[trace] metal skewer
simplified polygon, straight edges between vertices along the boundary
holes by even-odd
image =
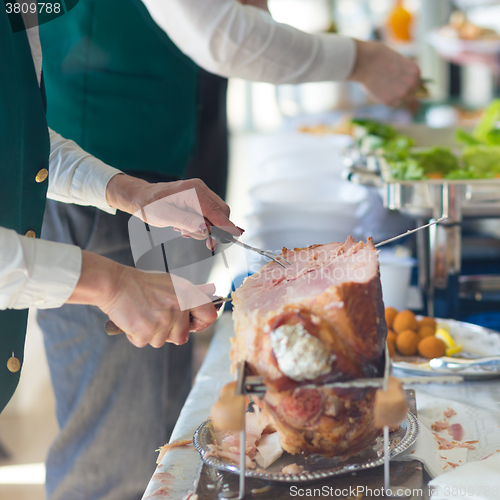
[[[389,426],[385,425],[383,429],[383,437],[384,459],[384,496],[391,496],[387,494],[390,490],[392,494],[390,487],[390,454],[389,445],[390,447],[389,438]],[[386,342],[385,351],[385,362],[383,382],[383,390],[385,393],[388,389],[388,383],[391,370],[391,360],[388,349],[387,343]]]
[[[306,389],[313,388],[336,389],[365,388],[384,388],[385,379],[380,377],[363,378],[342,382],[336,382],[319,385],[314,384],[302,385],[299,388]],[[463,376],[437,376],[405,377],[397,379],[404,385],[457,384],[463,382]],[[255,376],[246,376],[243,381],[242,387],[239,393],[247,395],[263,395],[267,389],[263,377]]]
[[[232,499],[243,500],[245,495],[246,452],[246,405],[243,405],[243,425],[240,431],[240,453],[239,476],[239,491],[238,493],[230,491],[224,491],[218,494],[218,498],[221,500]],[[243,361],[238,364],[237,371],[237,378],[236,395],[243,395],[242,390],[246,369],[246,363]]]
[[[448,217],[444,216],[430,223],[421,226],[412,230],[409,230],[404,233],[378,243],[374,246],[377,248],[386,244],[404,237],[415,232],[420,231],[420,230],[439,223],[444,221],[448,219]]]
[[[406,495],[402,496],[393,494],[393,490],[390,485],[390,445],[389,426],[387,425],[383,427],[383,438],[384,460],[384,496],[396,499],[403,498],[407,498],[410,496]],[[392,360],[389,354],[388,348],[386,343],[385,350],[385,356],[384,381],[383,390],[387,391],[388,387],[389,377],[392,371]]]

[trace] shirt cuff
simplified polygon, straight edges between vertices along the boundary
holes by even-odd
[[[81,273],[82,257],[80,247],[16,235],[18,241],[12,257],[10,272],[0,280],[0,309],[26,309],[32,307],[43,309],[56,308],[66,303],[76,287]]]
[[[49,159],[49,182],[47,198],[60,202],[94,206],[110,214],[116,213],[116,209],[109,206],[106,199],[106,191],[109,180],[121,171],[106,164],[82,150],[74,141],[65,139],[49,128],[51,144],[51,151]]]
[[[319,34],[318,36],[322,42],[323,56],[323,64],[317,68],[327,72],[324,76],[320,77],[320,80],[345,80],[349,78],[353,71],[356,59],[356,42],[351,38],[339,35],[331,34]]]
[[[116,210],[108,205],[106,198],[106,192],[109,181],[116,175],[124,173],[108,165],[93,157],[89,162],[86,158],[79,164],[74,173],[70,187],[70,196],[76,204],[82,204],[94,206],[105,212],[112,214],[116,214]],[[80,199],[81,193],[84,193],[84,197]]]

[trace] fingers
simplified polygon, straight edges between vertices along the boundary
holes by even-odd
[[[194,332],[198,332],[203,330],[209,327],[217,318],[217,312],[215,308],[212,303],[210,303],[191,309],[191,319],[190,330]]]
[[[183,278],[166,273],[148,273],[124,267],[118,278],[116,290],[109,302],[100,307],[119,328],[125,332],[130,342],[137,347],[141,348],[148,344],[156,348],[161,347],[166,341],[179,345],[184,343],[188,340],[190,330],[197,331],[205,329],[217,319],[217,312],[211,301],[215,292],[215,287],[212,283],[196,286]]]
[[[229,219],[230,211],[229,206],[217,195],[212,191],[199,178],[190,180],[167,183],[150,184],[146,191],[148,194],[142,197],[146,199],[139,205],[143,208],[133,214],[152,226],[159,227],[172,226],[184,236],[199,239],[205,239],[208,234],[207,223],[223,228],[234,236],[240,236],[241,232]]]
[[[171,330],[168,333],[166,341],[172,343],[176,345],[182,345],[189,340],[190,324],[190,316],[189,311],[184,311],[176,317],[176,319],[172,326]]]
[[[407,100],[410,96],[414,96],[420,82],[420,71],[417,64],[379,42],[362,42],[355,40],[357,48],[357,55],[355,65],[350,78],[363,84],[370,94],[377,100],[388,105],[397,105]]]
[[[192,238],[198,240],[203,240],[207,238],[207,236],[206,232],[191,232],[184,229],[180,231],[183,238]]]
[[[415,100],[415,97],[421,88],[422,87],[420,71],[417,65],[411,61],[407,60],[405,61],[408,65],[407,72],[402,80],[404,86],[402,90],[403,94],[400,99],[401,102],[407,102]]]
[[[204,217],[208,220],[210,224],[223,228],[234,236],[238,237],[243,233],[229,220],[230,211],[229,207],[221,198],[208,188],[205,184],[200,181],[197,185],[196,188],[200,204]]]

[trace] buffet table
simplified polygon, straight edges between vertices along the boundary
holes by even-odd
[[[452,498],[483,499],[500,499],[500,383],[496,379],[466,382],[458,386],[414,386],[421,431],[416,444],[391,462],[391,482],[396,486],[402,486],[407,491],[404,498],[429,498],[429,489],[423,487],[423,467],[434,480],[430,481],[432,499]],[[228,473],[222,474],[203,465],[199,454],[192,445],[169,449],[158,466],[144,494],[143,500],[170,498],[181,500],[195,494],[201,499],[217,498],[217,487],[225,486],[237,492],[237,477]],[[173,432],[171,442],[191,439],[196,429],[208,417],[211,405],[215,402],[223,385],[234,379],[229,370],[229,338],[234,335],[231,315],[225,312],[218,321],[215,335],[203,364]],[[307,489],[319,488],[323,496],[336,496],[332,493],[338,488],[344,498],[355,498],[359,492],[365,498],[374,498],[381,495],[375,491],[383,485],[383,468],[379,467],[348,476],[334,477],[319,483],[297,485],[293,491],[288,484],[261,489],[263,485],[247,481],[248,497],[270,498],[274,500],[296,496],[307,496]],[[452,407],[457,414],[451,422],[460,422],[464,430],[464,440],[477,441],[475,451],[462,448],[440,451],[431,429],[432,423],[444,418],[442,413]],[[356,487],[362,485],[372,487],[372,494]],[[461,490],[463,484],[468,487]]]

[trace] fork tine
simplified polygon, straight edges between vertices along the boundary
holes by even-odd
[[[263,250],[261,254],[277,263],[284,268],[288,267],[281,261],[284,260],[287,264],[292,265],[289,263],[279,255],[272,252]]]
[[[263,255],[269,258],[275,262],[279,265],[284,268],[286,268],[285,264],[284,264],[279,260],[275,257],[272,256],[265,253]]]
[[[281,256],[270,251],[259,249],[255,247],[249,245],[234,238],[234,243],[243,247],[247,249],[258,253],[274,261],[284,268],[287,266],[278,259],[280,259],[287,263],[286,264],[290,265],[292,264]]]
[[[291,262],[290,262],[281,255],[270,251],[266,251],[266,252],[269,256],[273,256],[274,258],[279,259],[289,265],[291,265]]]

